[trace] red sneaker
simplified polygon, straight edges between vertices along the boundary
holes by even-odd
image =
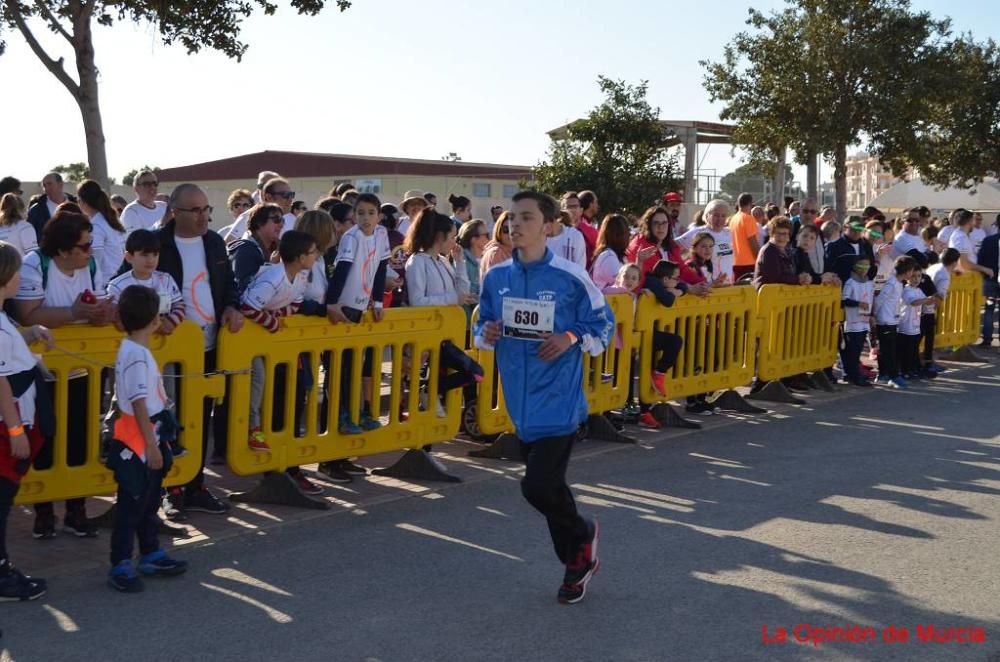
[[[661,429],[661,424],[653,415],[650,411],[648,411],[640,415],[638,422],[639,426],[652,429]]]
[[[304,474],[300,472],[293,476],[297,486],[304,493],[310,495],[315,495],[322,494],[325,489],[309,480]]]
[[[271,450],[260,428],[251,429],[248,439],[248,446],[250,450],[263,452],[267,452]]]

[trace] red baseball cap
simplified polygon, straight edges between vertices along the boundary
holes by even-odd
[[[663,203],[669,203],[674,202],[683,203],[683,199],[682,195],[676,192],[666,192],[663,197]]]

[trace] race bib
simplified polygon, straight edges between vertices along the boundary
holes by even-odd
[[[552,333],[554,325],[555,302],[520,298],[506,297],[503,301],[503,335],[507,337],[541,341],[544,333]]]

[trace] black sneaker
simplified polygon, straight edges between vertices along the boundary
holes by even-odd
[[[183,573],[187,570],[188,562],[170,558],[161,547],[161,549],[141,557],[137,566],[138,572],[143,575],[152,576],[156,575],[161,576],[175,576]]]
[[[73,512],[67,512],[63,522],[63,530],[77,537],[84,538],[92,538],[97,537],[98,532],[97,527],[90,523],[86,515],[85,509]]]
[[[25,575],[15,568],[5,564],[7,569],[5,574],[0,575],[0,601],[25,601],[37,599],[46,593],[47,587],[45,580]]]
[[[358,475],[367,475],[367,469],[360,465],[354,463],[346,459],[344,459],[336,462],[341,470],[349,474]]]
[[[229,506],[215,496],[206,488],[202,487],[191,493],[186,494],[184,500],[184,506],[186,511],[202,512],[213,514],[226,514],[229,510]]]
[[[711,415],[715,413],[715,407],[704,401],[696,401],[696,402],[685,405],[685,410],[690,413],[705,415]]]
[[[49,539],[54,538],[56,534],[55,527],[55,518],[48,516],[40,516],[36,515],[32,534],[35,539]]]
[[[319,464],[318,469],[319,473],[323,474],[331,482],[344,484],[353,482],[353,477],[339,466],[339,462],[325,462]]]
[[[587,585],[599,568],[600,564],[597,552],[600,532],[598,520],[594,519],[588,525],[591,531],[591,536],[589,541],[581,547],[575,559],[567,564],[563,582],[558,592],[558,601],[563,604],[573,604],[582,600],[585,595]]]
[[[187,453],[187,449],[176,440],[174,440],[169,442],[169,446],[172,454],[175,459],[185,456]]]
[[[186,521],[187,517],[185,509],[185,500],[182,488],[169,488],[162,498],[161,506],[167,519],[171,521]]]

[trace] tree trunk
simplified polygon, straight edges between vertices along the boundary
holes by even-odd
[[[818,178],[817,155],[816,151],[811,148],[807,151],[806,160],[807,173],[806,180],[806,192],[808,198],[818,200]]]
[[[780,208],[784,209],[785,184],[786,174],[787,147],[782,147],[777,153],[777,158],[776,165],[772,187],[772,196],[773,200]]]
[[[85,131],[90,178],[96,181],[107,191],[109,183],[105,140],[98,94],[98,71],[96,67],[90,19],[90,14],[82,11],[80,16],[74,18],[74,42],[76,57],[76,63],[79,79],[79,91],[76,100],[80,109]]]
[[[847,212],[847,170],[846,166],[847,154],[847,144],[843,145],[838,145],[835,151],[834,158],[835,204],[838,221],[843,222]]]

